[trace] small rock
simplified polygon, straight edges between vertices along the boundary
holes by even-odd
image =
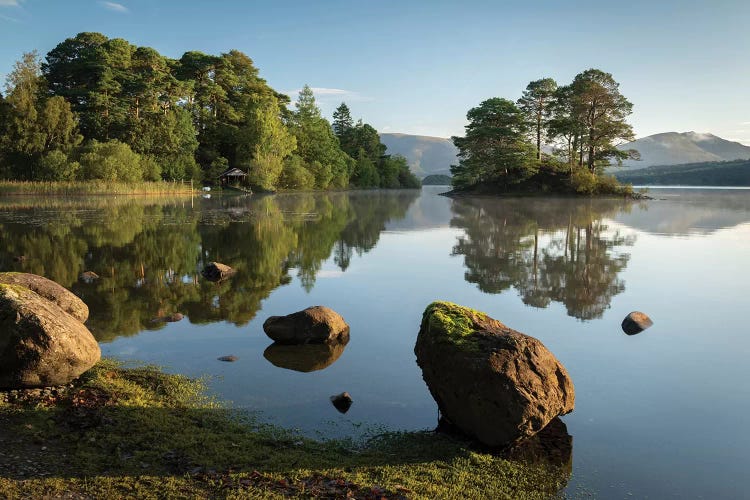
[[[99,279],[99,276],[95,273],[91,271],[86,271],[82,273],[81,273],[79,277],[79,280],[84,282],[85,283],[90,284]]]
[[[647,314],[637,311],[633,311],[627,315],[625,319],[622,322],[621,326],[624,332],[628,335],[635,335],[645,330],[654,324]]]
[[[350,408],[353,402],[352,398],[346,391],[337,395],[331,396],[330,399],[333,405],[339,412],[343,414],[347,412]]]
[[[233,355],[229,355],[227,356],[222,356],[216,359],[220,360],[218,361],[229,362],[236,362],[239,358]]]
[[[164,321],[169,322],[177,322],[181,321],[184,317],[183,314],[179,313],[174,313],[165,317],[164,316]]]
[[[206,279],[210,281],[217,282],[227,278],[236,272],[233,268],[224,264],[216,262],[211,262],[203,269],[202,274]]]
[[[263,325],[264,332],[273,340],[281,344],[300,344],[334,342],[346,342],[349,337],[349,327],[340,314],[325,306],[315,306],[284,316],[273,316],[268,318]]]

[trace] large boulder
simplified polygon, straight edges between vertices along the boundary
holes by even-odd
[[[202,274],[206,279],[210,281],[217,282],[225,279],[229,277],[236,272],[233,268],[224,264],[216,262],[211,262],[203,269]]]
[[[6,272],[0,274],[0,284],[17,285],[21,286],[33,291],[44,298],[55,303],[66,312],[82,323],[88,319],[89,314],[89,310],[86,304],[77,296],[57,283],[41,276],[25,273]]]
[[[27,388],[62,385],[68,383],[93,366],[102,357],[99,345],[88,329],[78,320],[64,311],[55,303],[46,299],[29,289],[16,285],[0,284],[0,388]]]
[[[448,302],[435,302],[426,307],[415,347],[415,353],[425,381],[443,416],[463,432],[492,447],[502,447],[514,444],[538,432],[557,416],[568,413],[574,409],[574,386],[564,367],[539,340],[513,330],[483,313]]]
[[[299,344],[337,342],[347,342],[349,337],[349,326],[339,314],[331,309],[324,306],[315,306],[284,316],[273,316],[268,318],[263,325],[264,332],[273,340],[281,344]]]

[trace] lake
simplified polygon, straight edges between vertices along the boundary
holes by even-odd
[[[258,412],[262,419],[315,436],[358,436],[381,429],[429,430],[437,424],[437,407],[424,385],[413,351],[423,309],[434,299],[447,300],[482,310],[512,328],[541,339],[566,367],[576,386],[576,411],[562,418],[573,441],[573,473],[565,492],[569,496],[661,498],[734,498],[746,496],[744,482],[750,438],[745,419],[750,410],[750,334],[745,316],[750,298],[750,190],[651,189],[653,200],[637,202],[604,199],[472,198],[453,200],[439,195],[445,188],[429,186],[422,190],[171,199],[104,197],[65,200],[12,197],[0,198],[0,269],[31,272],[52,278],[82,297],[92,312],[87,324],[101,343],[104,356],[158,364],[191,376],[210,376],[210,389],[235,407]],[[287,314],[320,303],[340,312],[351,326],[351,340],[343,349],[281,350],[272,348],[261,327],[267,316]],[[635,337],[623,334],[620,321],[632,310],[646,311],[655,324]],[[236,267],[237,273],[227,281],[212,284],[199,275],[210,260]],[[328,398],[346,390],[355,401],[347,414],[339,414]],[[78,278],[84,270],[100,276],[86,283]],[[180,312],[185,319],[166,323],[164,317]],[[239,358],[234,364],[217,360],[226,354]]]

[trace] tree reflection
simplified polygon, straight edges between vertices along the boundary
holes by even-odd
[[[244,325],[255,317],[263,302],[275,288],[292,282],[291,272],[295,270],[303,287],[310,291],[323,262],[330,257],[345,271],[353,253],[365,253],[374,247],[387,220],[403,217],[419,192],[404,192],[394,196],[359,193],[329,193],[221,198],[203,201],[187,200],[158,201],[137,198],[85,200],[73,203],[67,200],[23,202],[3,206],[0,221],[0,271],[23,271],[45,276],[72,290],[88,304],[91,312],[87,325],[101,342],[118,336],[135,334],[145,329],[162,329],[165,323],[153,320],[177,312],[185,314],[193,324],[223,321]],[[226,263],[237,271],[231,278],[218,283],[209,282],[200,276],[200,271],[211,260]],[[78,276],[87,269],[96,272],[101,278],[90,283],[79,281]]]
[[[487,293],[499,293],[512,288],[516,289],[526,305],[543,308],[554,302],[562,303],[570,316],[583,320],[601,317],[614,296],[624,291],[625,283],[618,277],[629,261],[629,254],[620,251],[618,247],[634,245],[635,236],[625,236],[607,226],[603,219],[630,208],[630,202],[616,200],[544,199],[501,199],[475,198],[454,200],[452,208],[454,215],[450,225],[466,230],[453,248],[453,255],[463,255],[466,268],[465,279]]]

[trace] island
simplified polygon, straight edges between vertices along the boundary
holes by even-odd
[[[620,185],[614,177],[604,175],[604,168],[628,158],[637,158],[637,151],[617,149],[617,145],[634,140],[633,128],[625,119],[632,111],[632,105],[619,91],[619,85],[609,73],[596,69],[589,69],[578,74],[571,84],[560,86],[551,77],[530,82],[517,101],[497,97],[489,98],[468,111],[464,137],[451,138],[459,151],[459,163],[451,167],[453,194],[599,194],[632,196],[632,187]]]

